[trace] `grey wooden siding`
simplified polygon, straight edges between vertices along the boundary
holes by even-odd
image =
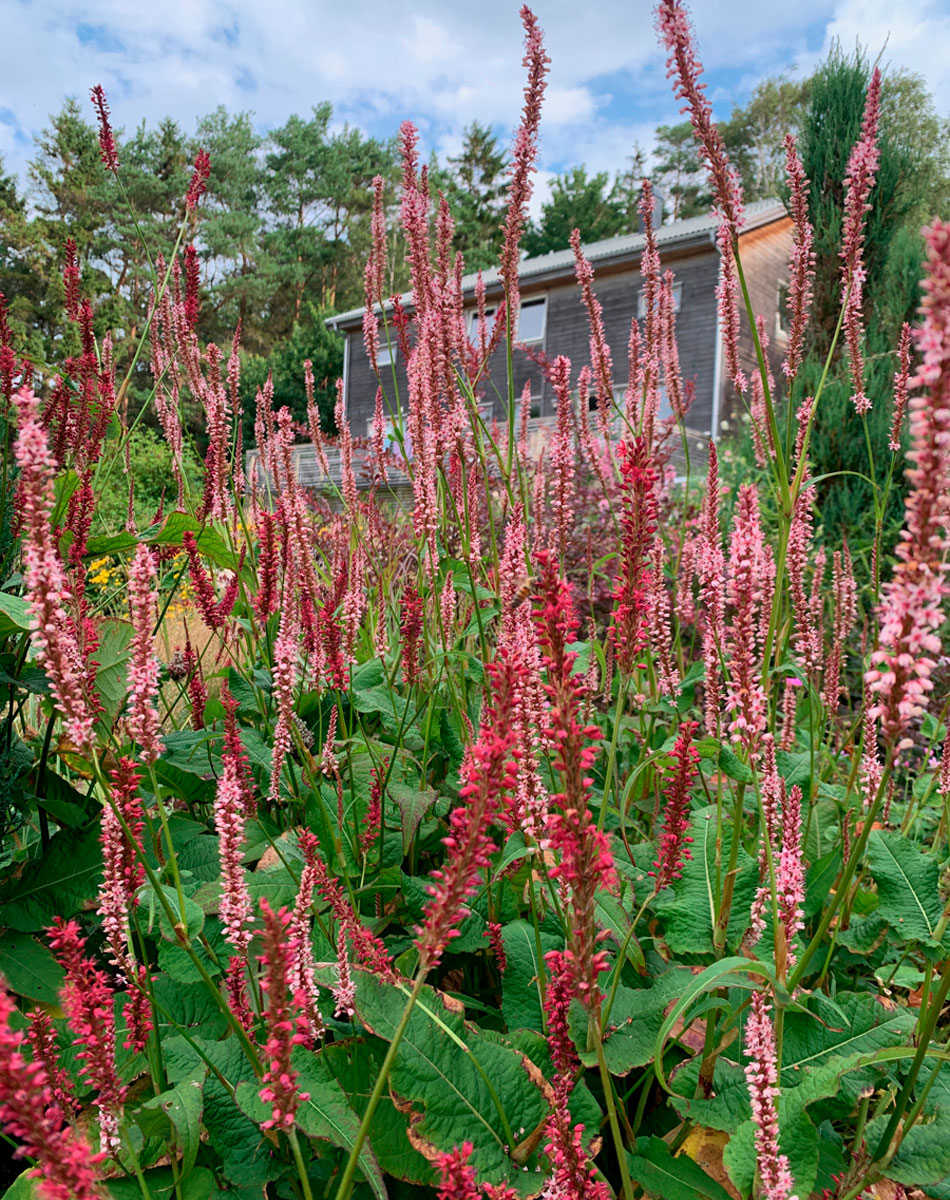
[[[662,265],[673,270],[682,288],[681,310],[677,317],[678,341],[683,378],[695,382],[696,400],[686,423],[699,434],[708,434],[711,429],[715,366],[717,253],[711,245],[686,255],[670,256]],[[572,360],[574,381],[580,368],[589,362],[588,325],[578,286],[571,277],[540,288],[523,288],[522,299],[547,296],[545,340],[536,346],[549,360],[562,353]],[[642,278],[635,266],[619,271],[603,270],[595,281],[595,289],[603,307],[605,328],[613,359],[615,383],[622,388],[628,377],[627,350],[631,321],[636,313]],[[349,330],[347,408],[354,436],[367,436],[373,416],[378,382],[371,368],[359,330]],[[555,402],[540,367],[524,351],[516,350],[513,364],[516,395],[520,395],[526,381],[531,380],[533,416],[552,416]],[[487,376],[478,389],[485,403],[493,402],[495,416],[503,417],[507,382],[505,352],[502,346],[492,358]],[[408,391],[405,363],[398,355],[394,383],[392,367],[380,368],[387,407],[395,408],[397,388],[402,408],[406,407]]]

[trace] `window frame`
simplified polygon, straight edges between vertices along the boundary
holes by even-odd
[[[682,310],[683,280],[674,280],[673,285],[674,313],[677,316]],[[646,319],[645,288],[641,286],[638,291],[637,297],[636,314],[638,320]]]
[[[521,343],[532,346],[543,346],[546,338],[548,307],[548,292],[541,294],[532,294],[521,299],[519,308],[518,327],[516,339],[516,344]],[[531,307],[541,306],[543,310],[540,336],[526,340],[520,337],[521,313],[526,306]],[[467,332],[470,341],[475,342],[478,329],[478,307],[468,310]],[[496,303],[491,305],[486,305],[485,312],[486,324],[490,326],[491,322],[501,304]]]
[[[778,280],[776,286],[776,303],[775,340],[784,344],[789,338],[791,330],[791,319],[788,307],[788,301],[790,289],[788,280]]]

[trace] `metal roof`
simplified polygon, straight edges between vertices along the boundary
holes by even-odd
[[[703,244],[713,241],[718,225],[718,218],[710,214],[673,222],[657,228],[656,239],[659,247],[692,242]],[[593,263],[639,256],[645,245],[644,235],[638,232],[618,236],[583,245],[584,254]],[[550,275],[574,273],[574,252],[569,248],[522,260],[519,266],[519,279],[524,280]],[[777,199],[765,199],[747,204],[743,233],[786,216],[785,205]],[[332,327],[361,323],[364,307],[326,318],[326,324]],[[500,282],[498,267],[481,272],[486,291]],[[470,273],[462,279],[463,293],[474,292],[478,274]],[[404,305],[411,305],[412,293],[407,291],[400,299]]]

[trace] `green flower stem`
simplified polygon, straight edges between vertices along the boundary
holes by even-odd
[[[608,756],[603,793],[597,825],[598,832],[602,832],[605,824],[608,798],[610,794],[614,775],[621,719],[626,703],[629,680],[625,675],[618,681],[618,694],[614,717],[612,733]],[[618,809],[620,798],[618,793]]]
[[[106,802],[110,807],[117,819],[130,847],[135,849],[136,856],[141,863],[154,893],[173,929],[180,921],[184,911],[183,906],[180,914],[176,914],[157,875],[143,851],[139,850],[138,843],[121,810],[113,799],[111,789],[102,772],[102,768],[97,759],[92,758],[92,766]],[[193,948],[189,937],[179,938],[178,943],[188,955],[232,1030],[238,1039],[256,1073],[260,1076],[264,1073],[258,1054],[240,1023],[234,1016],[229,1006]]]
[[[848,891],[858,865],[864,855],[872,825],[886,790],[889,773],[886,769],[877,795],[864,816],[864,824],[861,833],[854,843],[848,861],[844,864],[841,878],[835,893],[823,911],[822,918],[814,936],[804,950],[788,981],[788,992],[793,993],[803,977],[811,959],[821,944]]]
[[[620,1170],[624,1200],[633,1200],[633,1187],[628,1168],[625,1147],[618,1118],[614,1095],[613,1083],[607,1066],[603,1048],[602,1024],[599,1007],[593,1021],[598,1067],[603,1088],[610,1126]]]
[[[296,1129],[293,1127],[287,1132],[300,1182],[304,1200],[313,1200],[311,1188]]]
[[[896,1100],[894,1111],[873,1155],[872,1163],[888,1161],[893,1153],[891,1146],[910,1101],[913,1090],[934,1034],[939,1017],[950,990],[950,958],[944,966],[939,986],[930,1004],[918,1041],[917,1050],[907,1077]]]
[[[381,1100],[401,1042],[426,978],[427,970],[420,970],[416,979],[380,1070],[346,1164],[336,1196],[336,1200],[347,1200],[351,1192],[360,1154],[376,1111]]]

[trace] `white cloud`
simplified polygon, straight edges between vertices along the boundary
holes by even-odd
[[[127,127],[171,113],[190,132],[197,117],[219,105],[254,111],[259,124],[267,129],[327,98],[333,101],[337,116],[380,134],[390,134],[406,116],[419,124],[427,147],[457,147],[461,129],[475,118],[498,128],[505,143],[521,109],[523,74],[518,0],[410,0],[404,12],[381,0],[265,0],[100,0],[94,8],[77,0],[6,0],[4,70],[0,76],[0,145],[9,169],[23,170],[30,151],[3,120],[8,109],[28,136],[38,132],[68,93],[85,100],[90,85],[101,81],[110,97],[116,125]],[[541,139],[544,169],[583,160],[593,170],[621,165],[636,139],[649,149],[654,124],[675,118],[676,111],[647,0],[606,0],[580,7],[575,0],[534,0],[552,63]],[[767,5],[758,0],[695,0],[694,20],[718,112],[728,114],[735,82],[813,58],[822,41],[838,33],[848,44],[858,34],[874,48],[890,31],[889,59],[924,71],[946,109],[950,100],[945,50],[950,40],[945,0],[921,0],[916,12],[895,9],[892,0],[796,0],[795,5]]]
[[[866,45],[871,60],[882,52],[882,63],[887,66],[908,69],[924,76],[934,94],[938,110],[944,114],[950,112],[950,8],[941,0],[919,0],[916,4],[897,7],[889,0],[839,0],[835,13],[827,28],[822,53],[828,49],[833,38],[839,38],[844,48],[849,50],[858,40]]]

